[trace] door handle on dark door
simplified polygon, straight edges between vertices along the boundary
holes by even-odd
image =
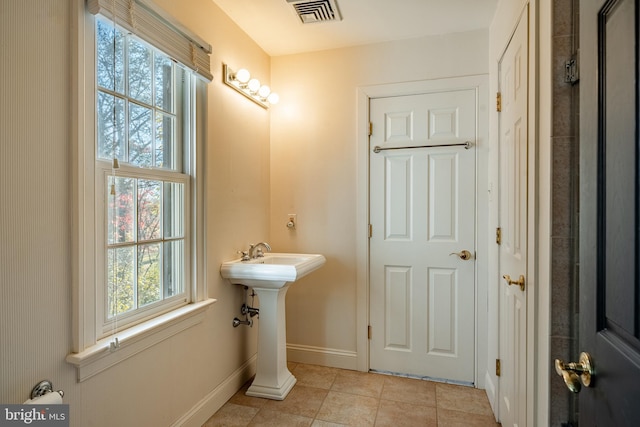
[[[586,352],[582,352],[580,356],[579,362],[565,362],[559,359],[555,359],[555,368],[558,375],[562,376],[567,387],[571,392],[578,393],[581,389],[581,382],[586,388],[591,385],[592,376],[594,375],[594,366],[590,355]]]
[[[472,258],[472,254],[467,250],[463,250],[460,252],[453,252],[449,255],[454,255],[458,256],[461,260],[468,260]]]

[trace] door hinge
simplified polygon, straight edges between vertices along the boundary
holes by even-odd
[[[501,92],[497,92],[496,97],[496,110],[497,112],[501,112],[502,108],[502,101]]]
[[[370,340],[372,336],[372,330],[370,325],[368,325],[368,339]]]
[[[496,376],[501,376],[501,369],[500,364],[501,366],[500,359],[496,359],[496,368],[495,373],[496,371]]]
[[[373,127],[372,122],[369,122],[368,136],[372,136],[372,129]]]
[[[497,228],[496,229],[496,244],[501,245],[502,235],[501,228],[499,227]]]
[[[368,234],[369,238],[372,238],[372,232],[373,234],[372,228],[372,224],[369,224],[368,227]]]

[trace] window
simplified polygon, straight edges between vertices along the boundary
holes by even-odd
[[[78,30],[73,39],[74,49],[73,81],[78,82],[77,96],[73,97],[72,113],[74,118],[73,228],[73,352],[66,357],[78,369],[78,380],[82,381],[202,321],[206,308],[216,300],[206,297],[204,258],[204,155],[207,84],[212,78],[210,71],[210,46],[149,0],[86,0],[72,9]]]
[[[116,27],[112,22],[98,18],[96,22],[96,118],[97,126],[96,149],[96,183],[100,186],[97,206],[102,210],[100,219],[106,223],[97,239],[98,246],[106,251],[98,260],[99,283],[103,284],[101,295],[103,312],[101,336],[113,331],[190,301],[190,292],[188,272],[190,223],[186,214],[190,201],[190,170],[188,148],[190,144],[186,133],[193,116],[189,103],[192,73],[146,43]]]

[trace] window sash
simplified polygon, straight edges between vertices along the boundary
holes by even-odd
[[[135,35],[128,34],[118,27],[117,32],[122,60],[105,65],[100,56],[96,56],[98,61],[97,68],[102,75],[119,72],[118,81],[105,88],[106,80],[98,78],[97,99],[100,106],[97,111],[98,125],[98,158],[108,160],[117,158],[120,163],[129,163],[140,166],[176,170],[185,170],[183,152],[186,144],[184,120],[178,120],[189,110],[189,71],[181,65],[169,60],[170,66],[170,82],[167,93],[160,96],[157,89],[158,69],[155,65],[167,58],[166,54],[150,46],[144,41],[140,42]],[[144,44],[150,55],[150,78],[147,102],[142,101],[133,94],[129,84],[131,77],[130,53],[129,46],[131,42]],[[149,111],[146,125],[150,127],[150,141],[137,141],[134,134],[131,134],[131,115],[136,111]],[[108,29],[109,37],[116,35],[111,32],[112,24],[102,19],[96,19],[96,28]],[[138,146],[135,142],[146,142],[152,148],[145,156],[136,161],[136,153],[142,157],[144,146]],[[97,48],[108,55],[110,48],[106,51],[99,49],[102,38],[96,38]],[[162,98],[162,105],[158,105],[159,98]],[[143,120],[135,123],[145,125]],[[163,85],[167,84],[164,76]],[[167,96],[171,99],[166,103]],[[164,138],[166,131],[168,138]],[[160,134],[163,138],[157,139]]]
[[[108,249],[119,245],[109,245],[107,239],[108,233],[107,204],[109,190],[107,184],[109,177],[113,177],[113,170],[109,162],[96,160],[96,169],[95,191],[96,197],[96,222],[100,227],[96,234],[96,292],[97,302],[96,307],[97,339],[100,339],[185,305],[193,302],[192,257],[191,193],[191,176],[184,174],[170,171],[141,169],[124,165],[117,170],[116,177],[157,180],[167,183],[179,183],[184,185],[184,208],[183,241],[183,283],[184,291],[180,294],[164,298],[160,301],[109,317],[107,288],[108,284]],[[134,257],[137,256],[137,248],[150,242],[136,240],[135,244],[129,245],[134,248]],[[168,242],[173,239],[164,239]]]
[[[87,8],[94,16],[99,14],[109,19],[115,19],[118,25],[133,33],[179,62],[195,71],[198,75],[209,82],[214,78],[210,71],[210,60],[211,46],[203,40],[184,27],[150,0],[87,0]]]

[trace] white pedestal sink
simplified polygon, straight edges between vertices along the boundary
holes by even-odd
[[[223,263],[221,267],[221,275],[232,283],[251,287],[259,297],[260,305],[260,318],[258,336],[258,347],[256,373],[255,379],[246,394],[252,396],[280,400],[284,399],[297,381],[287,367],[286,340],[285,296],[290,284],[320,267],[326,262],[325,257],[317,254],[266,253],[264,257],[243,261],[239,259]]]

